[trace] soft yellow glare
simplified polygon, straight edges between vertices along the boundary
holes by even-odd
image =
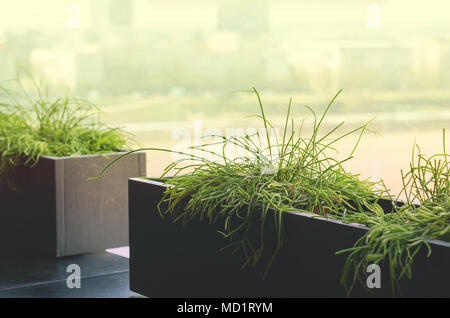
[[[374,12],[374,8],[379,8],[383,26],[390,28],[398,26],[414,26],[418,28],[431,25],[450,25],[448,14],[450,7],[450,2],[446,0],[432,0],[428,1],[414,0],[349,0],[337,1],[267,0],[268,12],[270,24],[275,25],[285,24],[298,25],[321,25],[325,26],[336,23],[358,24],[362,26],[366,23],[370,14]],[[1,0],[0,5],[0,25],[9,29],[21,28],[25,29],[40,28],[60,28],[65,26],[69,15],[68,8],[78,5],[84,18],[85,26],[90,27],[98,17],[91,14],[94,6],[108,10],[109,0],[19,0],[11,1]],[[152,26],[181,26],[211,28],[216,25],[216,11],[219,4],[227,1],[221,0],[129,0],[133,1],[134,23],[135,27]],[[227,0],[228,2],[256,4],[259,0]]]
[[[242,116],[258,112],[254,97],[233,97],[231,91],[255,86],[260,89],[270,118],[277,125],[283,124],[284,107],[292,96],[299,121],[305,113],[302,107],[305,103],[320,111],[337,91],[342,88],[343,94],[327,120],[327,124],[335,124],[342,120],[354,126],[376,115],[375,126],[385,138],[367,137],[360,147],[357,161],[350,162],[351,168],[366,177],[383,177],[396,192],[400,187],[399,168],[407,168],[413,139],[417,136],[428,152],[440,152],[442,127],[450,131],[450,0],[442,0],[142,0],[0,0],[0,85],[15,75],[17,66],[26,66],[36,77],[43,78],[57,94],[69,90],[103,105],[107,114],[106,121],[127,127],[143,145],[168,148],[174,144],[170,134],[177,128],[191,129],[196,119],[202,120],[205,128],[219,129],[249,127],[256,124]],[[150,175],[158,175],[171,159],[164,154],[154,152],[149,158]]]

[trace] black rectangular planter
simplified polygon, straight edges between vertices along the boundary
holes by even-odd
[[[229,250],[219,251],[226,243],[223,237],[217,233],[214,226],[194,220],[184,228],[179,224],[163,220],[157,211],[157,206],[167,185],[159,182],[138,178],[129,179],[130,270],[130,290],[149,297],[343,297],[347,296],[340,280],[346,255],[335,255],[336,251],[351,247],[368,229],[358,224],[345,224],[339,221],[314,217],[305,213],[285,213],[286,242],[277,256],[266,279],[262,280],[264,266],[241,269],[243,258],[232,254]],[[412,280],[402,279],[401,284],[405,297],[450,297],[450,243],[441,241],[429,241],[433,251],[431,257],[426,258],[424,249],[415,258]],[[381,267],[381,288],[368,291],[357,284],[350,296],[357,297],[392,297],[387,268]]]
[[[145,153],[134,153],[120,161],[107,172],[100,180],[90,182],[86,179],[97,175],[105,165],[121,154],[115,153],[106,155],[94,155],[63,157],[42,156],[34,167],[17,167],[12,180],[16,186],[15,191],[5,186],[0,187],[0,246],[2,251],[11,252],[15,254],[28,253],[57,257],[100,251],[108,248],[128,245],[128,218],[127,214],[128,204],[127,186],[128,178],[146,175],[146,164]]]

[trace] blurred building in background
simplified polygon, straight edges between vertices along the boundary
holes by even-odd
[[[140,144],[165,148],[172,146],[171,130],[182,127],[191,128],[194,120],[202,120],[204,127],[221,128],[251,126],[255,122],[243,116],[257,112],[254,96],[229,93],[236,90],[256,87],[263,95],[267,114],[275,124],[283,123],[287,103],[292,96],[296,111],[309,115],[302,106],[306,104],[320,112],[339,89],[343,90],[327,119],[327,125],[344,121],[351,125],[359,125],[376,116],[373,126],[387,137],[381,140],[372,135],[360,144],[359,160],[351,162],[351,168],[367,177],[382,177],[395,192],[401,189],[398,172],[402,167],[407,169],[414,137],[423,137],[430,151],[440,152],[442,148],[442,129],[450,125],[450,22],[448,15],[450,4],[448,0],[413,1],[405,0],[146,0],[17,0],[0,2],[0,86],[15,76],[20,66],[36,77],[43,78],[55,96],[68,91],[102,105],[109,123],[121,125],[135,134]],[[152,153],[148,175],[158,175],[170,160],[169,155]]]
[[[2,80],[12,75],[17,66],[28,68],[35,74],[44,76],[51,84],[69,87],[79,94],[119,95],[137,92],[141,94],[164,94],[177,86],[190,95],[212,90],[233,90],[253,83],[259,87],[280,91],[330,92],[344,86],[346,90],[413,90],[450,88],[449,73],[450,36],[440,26],[450,26],[441,16],[434,17],[434,22],[400,19],[395,15],[401,11],[400,1],[323,1],[316,3],[311,1],[235,0],[200,1],[114,0],[42,1],[29,7],[29,1],[20,0],[13,4],[1,4],[0,15],[13,16],[15,11],[27,17],[27,21],[4,20],[0,45]],[[411,28],[418,30],[411,34]]]

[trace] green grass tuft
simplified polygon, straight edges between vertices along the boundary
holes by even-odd
[[[23,78],[19,71],[17,79],[13,81],[12,87],[0,87],[0,181],[9,180],[9,176],[14,172],[15,168],[21,165],[33,165],[38,162],[39,158],[44,155],[61,157],[66,156],[94,154],[102,154],[114,152],[128,148],[131,141],[130,136],[118,128],[108,128],[100,122],[100,110],[94,105],[87,101],[67,96],[60,98],[50,98],[46,89],[32,79],[29,75]],[[26,81],[30,85],[30,89],[25,89]]]
[[[431,248],[427,240],[434,239],[450,241],[450,168],[448,159],[450,155],[446,153],[445,142],[445,129],[443,135],[443,153],[427,156],[422,154],[418,146],[414,145],[410,170],[405,174],[401,172],[403,187],[401,193],[405,194],[407,200],[406,204],[392,213],[386,214],[382,213],[376,214],[367,213],[354,220],[371,227],[368,233],[356,242],[353,248],[338,252],[339,253],[349,253],[344,269],[342,282],[350,294],[354,285],[358,280],[365,286],[366,269],[369,264],[385,264],[389,270],[392,291],[394,295],[398,293],[403,294],[399,282],[403,277],[412,279],[412,268],[414,259],[423,248],[427,256],[431,256]],[[416,155],[415,149],[419,150]]]
[[[363,134],[368,128],[369,122],[353,130],[338,134],[338,130],[343,126],[343,122],[330,130],[322,132],[321,125],[340,91],[332,100],[319,118],[310,107],[306,106],[314,117],[313,133],[307,137],[302,135],[303,122],[297,127],[291,115],[291,100],[288,106],[281,140],[270,135],[269,129],[273,126],[266,117],[261,97],[255,87],[250,92],[256,95],[262,124],[266,128],[265,133],[226,138],[221,136],[215,136],[221,141],[192,147],[203,154],[214,155],[218,160],[207,160],[205,156],[186,154],[184,158],[174,162],[166,168],[162,177],[173,174],[169,181],[170,185],[160,203],[159,208],[161,216],[186,225],[195,218],[206,221],[214,225],[226,241],[224,249],[231,249],[233,254],[238,253],[243,257],[242,266],[256,266],[265,252],[269,255],[266,265],[266,275],[275,257],[285,240],[284,233],[283,214],[288,211],[298,211],[345,220],[347,216],[356,213],[363,213],[367,210],[380,209],[376,202],[382,195],[387,195],[387,191],[382,183],[363,180],[345,170],[341,164],[351,159]],[[335,143],[354,134],[358,137],[352,152],[344,159],[338,160],[330,154],[336,154]],[[227,147],[239,147],[249,155],[238,158],[229,158],[225,155]],[[119,157],[104,168],[99,177],[113,164],[121,158]],[[135,151],[144,150],[172,151],[166,149],[144,148]],[[210,149],[218,145],[224,151],[218,152]],[[186,201],[186,205],[180,208]]]

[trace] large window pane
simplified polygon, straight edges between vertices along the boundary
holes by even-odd
[[[303,105],[308,105],[320,112],[339,89],[343,89],[328,118],[328,126],[344,119],[350,129],[376,116],[371,126],[383,136],[368,133],[360,145],[354,160],[348,163],[350,169],[366,177],[383,178],[395,194],[400,190],[400,168],[407,168],[414,139],[422,146],[424,152],[439,152],[442,148],[442,128],[450,128],[450,2],[443,0],[417,1],[394,0],[374,1],[356,0],[334,1],[264,0],[43,0],[39,1],[18,0],[0,3],[0,81],[2,85],[15,76],[18,67],[23,67],[36,77],[45,79],[54,94],[62,94],[68,90],[78,96],[88,98],[103,107],[108,123],[122,125],[135,134],[138,141],[147,146],[171,148],[179,142],[173,134],[176,129],[185,128],[189,130],[193,141],[209,127],[226,133],[226,128],[259,127],[261,123],[243,116],[259,112],[255,96],[232,91],[255,87],[260,91],[269,117],[277,125],[282,125],[284,113],[291,96],[298,121],[309,116]],[[171,159],[168,154],[150,153],[149,158],[149,175],[158,175]],[[347,142],[340,145],[343,152],[350,152],[353,145]]]

